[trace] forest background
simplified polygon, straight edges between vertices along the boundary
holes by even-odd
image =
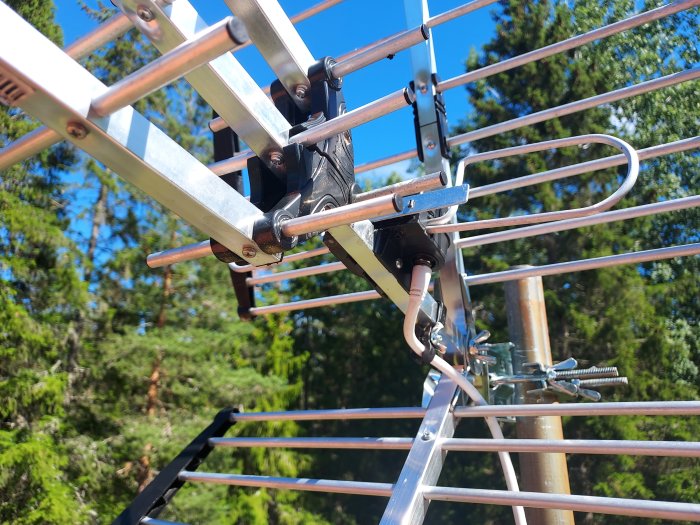
[[[210,260],[151,270],[143,264],[147,253],[197,240],[200,235],[103,166],[64,144],[1,173],[0,191],[0,522],[18,524],[108,523],[225,405],[255,410],[418,405],[426,371],[412,360],[400,334],[401,314],[384,300],[239,321],[225,266]],[[629,388],[605,394],[611,400],[698,399],[700,384],[698,257],[545,278],[546,297],[554,359],[576,356],[584,365],[616,365],[632,380]],[[695,9],[467,86],[463,114],[448,113],[456,134],[698,65],[699,11]],[[471,151],[484,151],[521,143],[596,132],[615,134],[639,148],[698,135],[700,108],[698,82],[692,82],[472,143]],[[700,214],[687,211],[464,251],[465,265],[471,273],[494,271],[516,264],[540,264],[697,241]],[[368,523],[379,520],[385,501],[380,498],[333,497],[219,487],[186,487],[163,517],[193,523]],[[490,8],[494,32],[465,57],[468,71],[603,25],[658,5],[624,0],[503,1]],[[700,464],[686,459],[574,456],[569,460],[573,493],[694,502],[700,489]],[[208,470],[394,482],[402,464],[402,454],[264,452],[215,452],[207,461]],[[461,211],[463,220],[588,205],[610,191],[623,172],[611,170],[484,199]],[[135,104],[138,109],[205,163],[212,155],[206,127],[211,110],[181,81]],[[633,439],[698,439],[700,424],[695,418],[613,418],[565,420],[566,437]],[[621,207],[690,195],[698,186],[700,156],[691,151],[644,162],[638,183]],[[477,185],[608,155],[607,149],[567,149],[473,167],[468,182]],[[108,85],[152,59],[156,53],[134,31],[83,60]],[[415,423],[234,426],[230,435],[412,435]],[[450,456],[443,484],[505,488],[495,460],[489,455]],[[366,289],[363,283],[341,272],[263,291],[268,302]],[[502,286],[483,286],[472,291],[478,327],[491,330],[494,341],[507,341]],[[508,508],[432,504],[426,523],[456,523],[466,516],[479,523],[510,523]],[[9,0],[11,6],[60,46],[63,38],[49,0]],[[0,147],[10,143],[37,125],[18,111],[1,108]],[[630,523],[636,520],[580,514],[578,523]],[[486,435],[482,423],[461,424],[459,435]],[[104,16],[102,6],[92,3],[80,5],[96,18]]]

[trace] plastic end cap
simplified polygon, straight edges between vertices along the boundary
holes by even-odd
[[[237,45],[241,45],[245,43],[249,40],[249,36],[245,27],[242,21],[235,17],[231,17],[226,25],[228,32],[231,38]]]
[[[411,105],[415,102],[415,98],[416,99],[414,90],[410,87],[405,87],[403,93],[404,97],[406,101],[407,105]]]
[[[402,196],[398,194],[394,194],[392,199],[392,203],[396,212],[401,212],[403,209],[403,200]]]

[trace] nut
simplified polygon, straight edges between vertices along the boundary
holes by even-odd
[[[435,143],[433,141],[429,141],[428,143],[427,141],[426,148],[430,150],[436,149],[435,148]]]

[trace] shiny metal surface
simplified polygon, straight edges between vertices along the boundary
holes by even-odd
[[[621,185],[610,195],[604,199],[592,205],[580,208],[475,221],[465,223],[442,226],[428,226],[429,231],[435,232],[456,231],[467,231],[508,226],[530,224],[581,217],[595,214],[607,210],[616,204],[631,190],[637,179],[639,171],[639,161],[636,151],[629,144],[622,140],[608,135],[584,135],[579,136],[536,143],[471,155],[461,160],[458,166],[458,173],[463,174],[466,166],[480,161],[491,160],[557,148],[594,143],[606,144],[614,147],[622,151],[628,163],[628,168],[626,176]],[[551,172],[543,172],[498,183],[490,186],[497,186],[496,191],[504,191],[518,187],[534,185],[551,179]]]
[[[198,243],[175,248],[153,253],[147,256],[146,263],[151,268],[157,268],[177,263],[194,260],[213,255],[209,239]]]
[[[534,124],[574,113],[623,99],[628,98],[700,78],[700,66],[672,74],[609,92],[534,113],[451,137],[448,140],[449,147],[453,147]]]
[[[119,110],[108,117],[93,120],[87,117],[91,102],[109,89],[53,44],[4,4],[0,2],[0,47],[3,51],[3,67],[34,87],[35,92],[22,101],[22,109],[54,129],[63,136],[173,211],[201,231],[235,250],[251,243],[252,221],[262,213],[211,172],[191,155],[130,107]],[[277,259],[261,252],[249,261],[260,265]],[[83,130],[79,135],[69,133],[75,129]],[[28,43],[22,46],[14,45],[19,41]]]
[[[300,108],[308,108],[310,101],[304,96],[310,87],[308,76],[309,68],[314,64],[315,60],[277,0],[225,0],[229,8],[245,25],[251,40],[294,101]]]
[[[338,480],[310,479],[306,478],[288,478],[278,477],[199,472],[183,471],[178,477],[182,481],[210,483],[239,486],[294,490],[305,491],[387,497],[391,495],[392,485],[385,483],[361,482]]]
[[[282,223],[281,229],[283,234],[290,237],[316,232],[321,232],[337,226],[341,226],[364,220],[393,214],[399,211],[396,206],[398,202],[394,195],[388,195],[369,200],[350,204],[309,215],[290,219]]]
[[[700,0],[680,0],[625,19],[617,22],[523,54],[518,56],[495,63],[438,83],[438,91],[444,91],[500,73],[559,53],[579,47],[586,44],[671,15],[675,13],[700,5]]]
[[[475,0],[447,11],[438,15],[433,16],[424,21],[427,27],[432,28],[467,14],[481,8],[495,3],[498,0]]]
[[[443,187],[447,181],[446,175],[441,172],[437,172],[431,174],[402,181],[398,183],[378,188],[356,195],[355,202],[361,202],[381,196],[394,194],[402,196],[414,195],[423,192]]]
[[[209,445],[214,447],[249,448],[259,447],[264,448],[289,448],[312,449],[357,450],[410,450],[414,439],[409,437],[387,437],[373,438],[369,437],[357,438],[331,438],[327,437],[313,438],[249,438],[209,438]]]
[[[469,438],[465,439],[453,438],[439,441],[444,450],[455,451],[498,451],[521,452],[545,452],[587,454],[634,455],[678,457],[700,457],[700,442],[664,441],[614,440],[579,440],[557,439],[506,439],[502,440]]]
[[[545,494],[529,492],[516,492],[482,489],[473,489],[442,487],[425,487],[424,492],[426,498],[442,501],[504,505],[521,505],[531,507],[558,509],[564,509],[576,511],[674,520],[681,520],[700,521],[700,505],[696,504],[616,498],[560,494]]]
[[[540,235],[622,220],[691,208],[700,206],[700,195],[682,198],[600,213],[592,216],[569,219],[549,223],[534,225],[461,239],[455,244],[461,249],[528,237]]]
[[[330,120],[317,125],[290,138],[289,143],[301,144],[307,146],[315,144],[336,135],[407,106],[413,101],[413,93],[409,88],[404,88],[363,106],[350,111]]]
[[[269,265],[268,267],[311,258],[329,253],[329,249],[324,246],[309,250],[285,255],[281,261],[273,265]],[[255,267],[251,265],[236,265],[235,263],[231,263],[228,267],[232,270],[239,273],[244,273],[252,271]]]
[[[453,436],[456,425],[456,421],[451,411],[458,386],[443,374],[436,387],[434,394],[429,404],[398,479],[394,486],[393,492],[380,522],[381,525],[405,525],[422,523],[430,501],[423,496],[423,488],[427,485],[432,485],[437,482],[446,456],[439,443],[439,439]]]
[[[0,150],[0,172],[11,167],[15,164],[30,158],[47,148],[63,140],[62,136],[54,130],[44,126],[41,126],[36,129],[24,135]]]
[[[250,308],[250,315],[266,315],[270,314],[322,307],[326,306],[351,303],[378,299],[381,297],[379,293],[373,290],[357,292],[339,295],[322,297],[320,298],[302,300],[286,303]]]
[[[685,245],[661,248],[581,260],[558,263],[540,266],[532,266],[485,274],[465,277],[465,281],[471,286],[501,282],[508,282],[514,280],[536,276],[556,275],[566,273],[602,268],[626,264],[636,264],[678,257],[696,255],[700,254],[700,243],[694,243]]]
[[[259,275],[252,277],[246,278],[246,285],[251,286],[270,283],[323,274],[343,270],[345,269],[345,265],[341,262],[335,262],[326,264],[301,268],[282,272],[278,272],[265,275]]]
[[[427,39],[428,35],[424,27],[420,26],[396,34],[347,57],[348,58],[340,59],[332,66],[331,72],[334,77],[339,78],[393,55]]]
[[[683,416],[700,415],[700,401],[663,401],[659,402],[608,402],[573,404],[575,403],[544,405],[496,405],[455,408],[455,417],[515,416],[519,417],[548,415],[569,416],[607,416],[636,415],[659,416]]]
[[[230,17],[198,33],[191,39],[184,42],[143,67],[112,85],[106,92],[93,100],[91,109],[94,114],[100,116],[105,116],[123,107],[130,105],[149,94],[178,79],[198,67],[220,56],[234,47],[236,43],[232,38],[228,25],[232,19]]]
[[[76,60],[83,58],[99,48],[117,38],[125,33],[133,27],[130,20],[123,13],[118,13],[113,16],[101,24],[95,29],[64,48],[64,52]]]
[[[236,413],[232,412],[231,417],[234,422],[238,423],[268,421],[320,421],[353,420],[394,419],[422,419],[425,414],[425,409],[420,407],[391,407],[387,408],[353,408],[318,410],[299,410],[295,411]]]
[[[269,160],[269,152],[280,152],[287,143],[289,124],[230,52],[185,75],[187,80],[212,107],[232,128],[251,149],[274,169]],[[188,0],[179,0],[163,6],[156,0],[114,0],[139,30],[164,54],[188,40],[207,27]],[[138,7],[146,7],[153,13],[154,19],[146,24],[135,14]]]

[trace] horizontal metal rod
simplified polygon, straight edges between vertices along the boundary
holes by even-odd
[[[313,16],[322,12],[335,5],[339,4],[343,0],[324,0],[289,18],[294,25]]]
[[[437,89],[442,92],[468,83],[477,81],[514,68],[582,46],[586,44],[645,24],[691,8],[700,4],[700,0],[680,0],[608,25],[526,53],[460,75],[456,77],[439,82]]]
[[[202,31],[189,40],[160,56],[140,69],[116,82],[103,94],[94,99],[91,105],[92,112],[99,116],[106,116],[133,103],[183,76],[198,67],[215,59],[233,48],[241,37],[241,30],[236,27],[233,17],[229,17]]]
[[[181,522],[175,522],[153,518],[147,517],[143,517],[139,523],[143,525],[189,525]]]
[[[302,300],[286,303],[250,308],[250,315],[265,315],[284,312],[322,307],[331,305],[344,304],[378,299],[381,297],[379,293],[373,290],[364,291],[318,298]]]
[[[517,452],[557,452],[562,453],[627,455],[695,457],[700,457],[700,442],[664,441],[617,440],[582,440],[530,439],[476,439],[444,438],[439,441],[441,448],[447,451],[485,451],[496,452],[500,451]]]
[[[180,481],[198,482],[240,486],[318,492],[390,497],[393,485],[386,483],[362,482],[339,480],[333,480],[245,475],[184,471],[179,474]]]
[[[390,185],[382,187],[358,194],[355,198],[355,202],[360,202],[387,195],[394,194],[402,196],[414,195],[423,192],[446,186],[449,181],[447,174],[441,171],[431,174],[406,180]]]
[[[339,409],[262,412],[240,413],[232,412],[231,417],[235,423],[247,422],[276,421],[326,421],[349,420],[402,419],[422,419],[425,414],[425,409],[421,407],[391,407],[387,408],[359,408]]]
[[[483,186],[470,188],[470,199],[481,197],[515,189],[530,185],[532,180],[540,182],[547,182],[585,173],[596,171],[624,164],[627,162],[626,157],[622,154],[603,158],[554,169],[548,171],[489,184]],[[640,161],[648,160],[662,156],[694,149],[700,148],[700,137],[694,137],[638,150],[637,154]]]
[[[432,501],[441,501],[505,505],[520,505],[528,507],[560,509],[587,512],[673,520],[683,520],[700,521],[700,505],[696,504],[616,498],[612,498],[589,496],[527,492],[518,492],[498,490],[443,487],[424,487],[423,492],[424,497]]]
[[[324,122],[289,138],[289,142],[306,146],[312,145],[395,111],[413,103],[415,94],[408,88],[404,88],[375,101],[350,111],[330,120]]]
[[[498,0],[476,0],[462,5],[428,19],[425,24],[428,28],[432,28],[472,12],[478,9],[495,3]]]
[[[323,255],[329,253],[330,251],[326,246],[317,248],[287,255],[286,254],[280,262],[269,266],[268,267],[307,259]],[[231,263],[228,267],[232,270],[239,273],[246,273],[256,269],[257,267],[250,265],[236,265],[235,263]]]
[[[51,129],[44,126],[40,126],[34,130],[24,135],[0,150],[0,172],[35,155],[61,141],[62,137],[58,133]]]
[[[392,156],[361,164],[355,167],[355,173],[358,174],[362,173],[385,166],[412,159],[416,157],[416,150],[415,149],[393,155]]]
[[[476,417],[533,416],[611,416],[634,415],[663,416],[683,416],[700,415],[700,401],[659,401],[657,402],[612,402],[572,404],[574,403],[543,405],[498,405],[463,407],[457,407],[454,411],[455,417],[466,418]]]
[[[283,234],[290,237],[316,232],[321,232],[333,227],[350,224],[356,222],[393,214],[402,211],[401,197],[391,194],[351,204],[288,220],[282,223],[281,228]]]
[[[617,210],[605,212],[590,216],[535,225],[498,232],[470,237],[461,239],[455,242],[455,247],[462,249],[529,237],[613,222],[662,213],[671,212],[700,206],[700,196],[687,197]]]
[[[415,28],[403,31],[366,48],[343,59],[339,59],[331,68],[331,73],[335,78],[339,78],[393,55],[412,46],[428,39],[429,35],[427,28],[422,25]]]
[[[247,165],[248,159],[255,157],[255,153],[248,149],[241,152],[230,158],[209,164],[208,167],[211,171],[217,175],[221,176],[246,169]],[[227,125],[220,129],[227,129]]]
[[[250,277],[246,279],[246,285],[251,286],[258,285],[316,275],[343,270],[347,267],[341,262],[335,262],[326,264],[302,268],[281,272],[274,273],[262,276]]]
[[[536,276],[544,276],[589,270],[626,264],[637,264],[659,260],[700,254],[700,243],[662,248],[594,258],[525,268],[521,268],[486,274],[470,276],[464,278],[465,283],[470,286],[518,280]]]
[[[414,439],[409,437],[357,438],[342,438],[209,438],[209,445],[213,447],[252,448],[256,447],[267,448],[292,448],[315,449],[341,449],[364,450],[410,450]]]
[[[213,254],[209,239],[201,242],[153,253],[147,256],[146,263],[151,268],[156,268],[187,261],[199,259]]]
[[[65,53],[76,60],[83,58],[99,48],[124,34],[133,27],[127,16],[119,12],[101,24],[95,29],[64,48]]]
[[[531,125],[613,102],[700,78],[700,67],[695,67],[684,71],[675,73],[662,77],[584,99],[534,113],[458,135],[448,138],[448,146],[455,147],[473,141],[496,135]]]

